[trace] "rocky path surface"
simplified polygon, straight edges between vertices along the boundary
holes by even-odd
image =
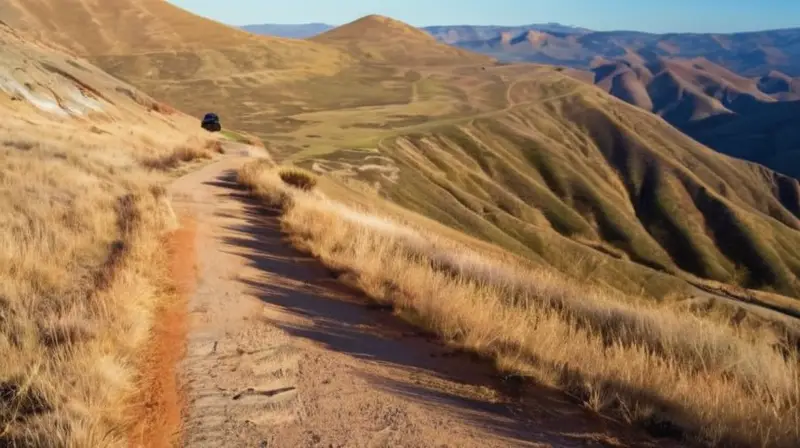
[[[181,367],[187,398],[183,445],[203,447],[381,447],[664,446],[624,428],[591,415],[550,390],[527,388],[520,390],[498,379],[489,366],[456,353],[394,317],[391,312],[373,307],[358,294],[338,284],[320,263],[295,251],[282,239],[277,216],[249,199],[236,185],[233,172],[249,157],[233,155],[178,179],[170,189],[175,210],[194,226],[193,250],[183,251],[197,258],[180,260],[188,266],[196,265],[197,274],[189,306],[189,329],[187,353]]]

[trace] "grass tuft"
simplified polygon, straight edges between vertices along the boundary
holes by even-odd
[[[217,140],[208,140],[201,143],[193,139],[187,143],[177,146],[171,152],[154,157],[145,158],[142,163],[146,167],[157,170],[172,170],[179,167],[183,163],[212,159],[214,155],[223,153],[224,149],[222,143]]]
[[[278,173],[282,181],[295,188],[305,191],[309,191],[313,190],[317,183],[316,175],[306,170],[294,167],[285,167],[280,169]]]

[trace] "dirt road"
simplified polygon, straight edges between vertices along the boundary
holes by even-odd
[[[184,445],[203,447],[446,447],[575,446],[646,446],[655,444],[639,435],[592,416],[548,390],[513,391],[511,385],[503,387],[488,365],[457,354],[396,319],[389,311],[374,308],[356,293],[340,286],[318,262],[295,251],[283,240],[276,215],[253,202],[236,185],[232,173],[247,157],[231,156],[177,180],[171,191],[175,208],[195,228],[193,251],[197,260],[181,260],[189,265],[197,264],[197,279],[189,304],[189,330],[187,354],[181,366],[187,390]]]

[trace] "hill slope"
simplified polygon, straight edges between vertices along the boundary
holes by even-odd
[[[688,60],[669,58],[662,58],[650,63],[629,57],[613,61],[597,61],[592,71],[595,84],[618,98],[659,115],[691,136],[717,150],[730,155],[763,164],[771,168],[796,177],[800,169],[797,158],[792,155],[800,147],[794,131],[800,119],[796,113],[800,104],[794,91],[795,84],[791,78],[776,72],[761,78],[753,79],[740,76],[703,58]]]
[[[660,119],[548,68],[506,66],[472,72],[477,79],[470,84],[495,83],[492,90],[506,89],[506,107],[487,112],[408,125],[375,126],[375,140],[363,142],[364,150],[345,149],[321,154],[302,152],[292,157],[305,167],[345,177],[354,177],[379,185],[380,190],[394,201],[448,225],[588,281],[599,281],[629,292],[646,291],[655,296],[683,290],[681,278],[692,280],[685,273],[734,284],[797,295],[799,261],[790,248],[800,245],[800,186],[797,181],[755,165],[727,157],[700,145]],[[363,126],[375,117],[338,115],[349,127]],[[311,123],[324,120],[330,113],[296,115],[297,120]],[[323,131],[311,125],[289,135]]]
[[[721,152],[740,158],[756,162],[793,177],[800,179],[800,101],[771,103],[754,105],[748,112],[711,118],[686,126],[685,131],[695,139]]]

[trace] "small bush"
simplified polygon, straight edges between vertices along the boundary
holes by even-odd
[[[142,162],[145,167],[153,169],[164,170],[176,169],[181,163],[185,163],[197,160],[205,160],[212,159],[214,154],[224,152],[221,142],[214,140],[208,140],[201,144],[195,142],[191,142],[177,147],[171,152],[157,157],[153,157],[146,159]]]
[[[290,168],[283,168],[279,170],[279,175],[282,181],[291,186],[306,191],[310,191],[317,185],[317,177],[312,173],[303,169],[292,167]]]

